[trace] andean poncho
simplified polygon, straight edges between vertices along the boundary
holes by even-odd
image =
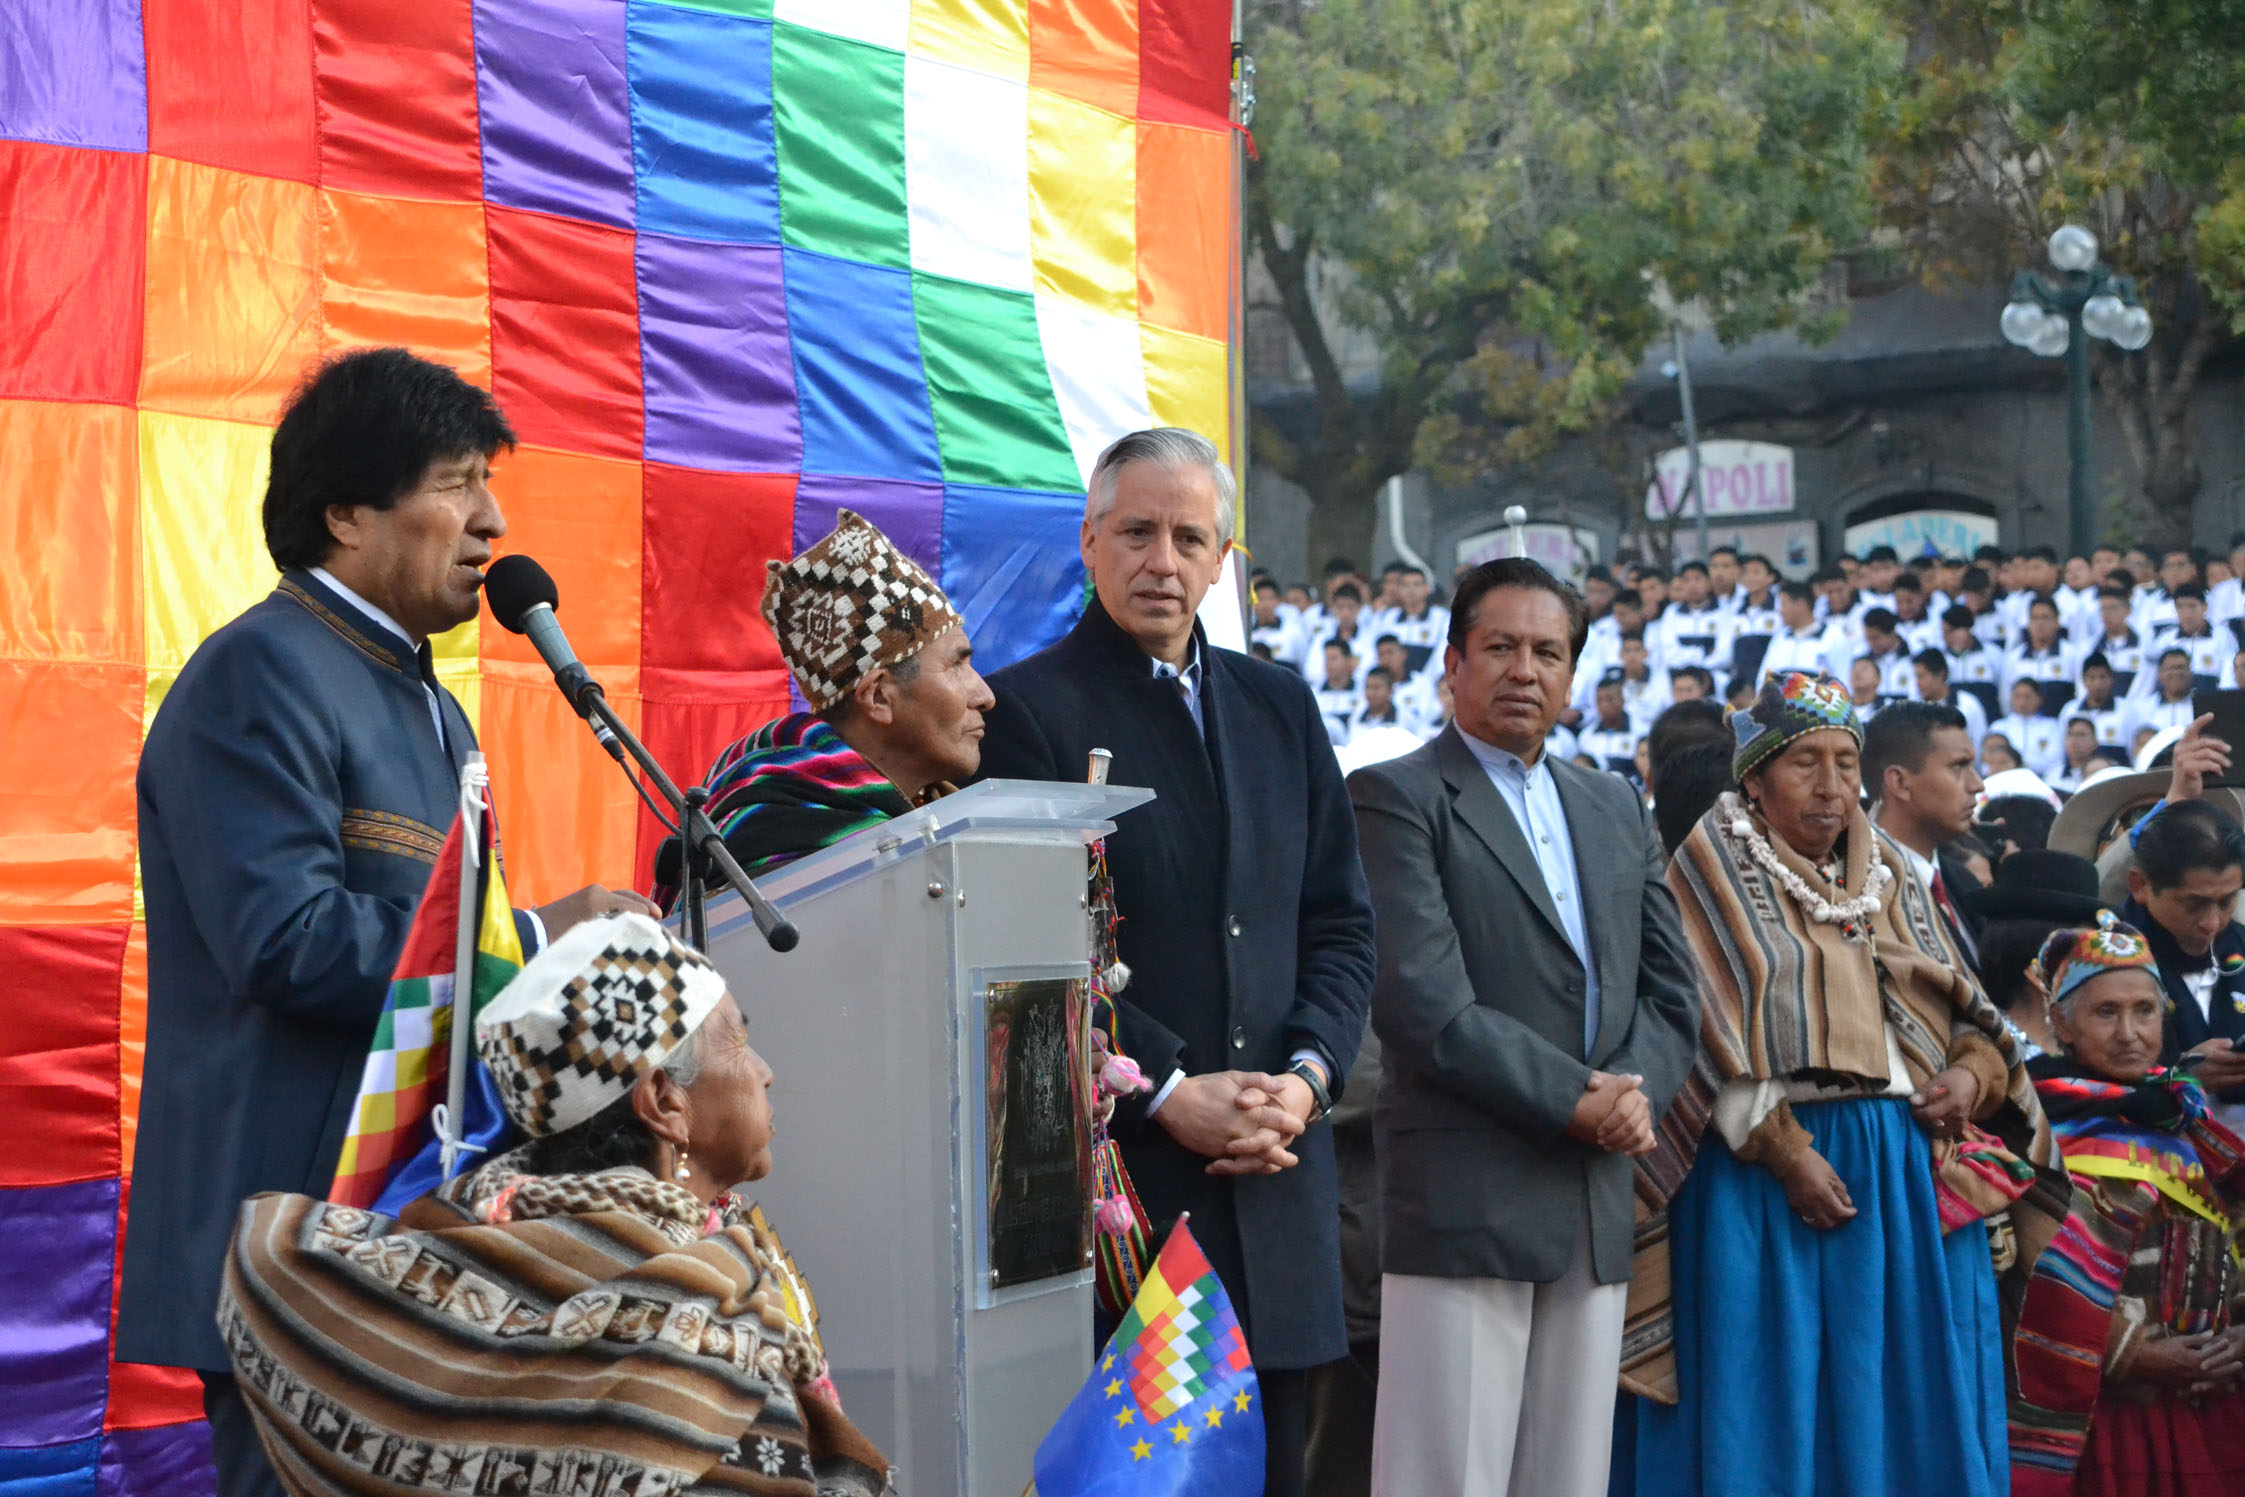
[[[887,1489],[887,1464],[832,1401],[809,1295],[761,1214],[730,1202],[707,1208],[682,1188],[633,1168],[570,1176],[522,1177],[518,1155],[504,1156],[412,1204],[398,1220],[297,1195],[264,1194],[245,1203],[227,1265],[218,1328],[283,1484],[296,1497],[395,1497],[423,1493],[513,1493],[533,1497],[711,1497],[720,1493],[873,1497]]]

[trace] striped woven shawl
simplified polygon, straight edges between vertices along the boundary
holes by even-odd
[[[1879,910],[1853,932],[1811,920],[1793,896],[1750,857],[1740,827],[1751,823],[1810,888],[1830,888],[1823,875],[1776,838],[1735,794],[1726,794],[1680,845],[1667,873],[1701,980],[1703,1031],[1695,1069],[1659,1129],[1659,1147],[1638,1164],[1637,1255],[1622,1361],[1623,1387],[1666,1404],[1677,1400],[1665,1207],[1690,1172],[1719,1091],[1727,1082],[1811,1077],[1826,1083],[1860,1082],[1868,1095],[1888,1085],[1885,1029],[1891,1026],[1914,1087],[1946,1069],[1959,1049],[1986,1040],[2009,1068],[2006,1096],[1969,1147],[1935,1141],[1936,1184],[1970,1216],[1991,1215],[2007,1203],[1987,1186],[1990,1158],[2033,1166],[2024,1194],[2008,1204],[2016,1243],[2014,1304],[2028,1272],[2064,1214],[2070,1190],[2040,1106],[2002,1018],[1957,953],[1934,905],[1903,857],[1857,810],[1846,833],[1844,889],[1829,892],[1835,904],[1864,889],[1873,858],[1884,860],[1891,880]]]
[[[751,877],[828,846],[863,828],[906,813],[912,806],[902,793],[820,717],[797,713],[771,722],[720,754],[704,783],[709,792],[708,812]]]
[[[438,1197],[422,1197],[397,1220],[300,1196],[265,1194],[246,1201],[226,1267],[218,1318],[221,1333],[282,1485],[296,1497],[395,1497],[428,1493],[508,1493],[539,1497],[701,1497],[737,1493],[870,1497],[886,1489],[886,1463],[829,1399],[814,1336],[789,1310],[807,1303],[775,1238],[754,1214],[702,1236],[650,1192],[601,1191],[603,1176],[573,1176],[582,1188],[532,1193],[552,1215],[481,1222]]]

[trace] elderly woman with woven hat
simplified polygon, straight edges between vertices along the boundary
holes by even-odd
[[[1997,1012],[1972,980],[1927,892],[1860,808],[1860,725],[1843,688],[1828,676],[1786,671],[1766,680],[1751,710],[1734,714],[1736,791],[1724,795],[1681,845],[1668,874],[1702,978],[1701,1059],[1640,1173],[1640,1197],[1668,1205],[1641,1222],[1639,1271],[1624,1354],[1624,1384],[1639,1393],[1635,1491],[1648,1497],[1745,1492],[1824,1497],[2002,1493],[2006,1483],[2005,1381],[1995,1259],[2016,1266],[2038,1252],[2067,1196],[2040,1110]]]
[[[2093,927],[2056,932],[2044,951],[2059,1051],[2029,1065],[2077,1189],[2074,1295],[2055,1306],[2104,1330],[2101,1360],[2022,1359],[2022,1394],[2053,1414],[2090,1414],[2084,1450],[2077,1426],[2045,1421],[2055,1435],[2015,1451],[2014,1489],[2022,1497],[2070,1492],[2085,1497],[2211,1497],[2245,1493],[2245,1285],[2232,1244],[2245,1218],[2245,1142],[2209,1116],[2205,1096],[2188,1074],[2159,1067],[2167,1000],[2147,936],[2107,913]]]
[[[733,1193],[770,1169],[772,1072],[749,1045],[742,1017],[715,968],[644,915],[622,915],[579,924],[534,958],[476,1019],[478,1049],[525,1144],[410,1204],[397,1219],[288,1194],[247,1201],[225,1271],[219,1328],[281,1484],[295,1497],[400,1497],[406,1493],[639,1494],[692,1497],[730,1492],[869,1497],[888,1489],[886,1461],[844,1417],[827,1378],[811,1295],[760,1212]]]

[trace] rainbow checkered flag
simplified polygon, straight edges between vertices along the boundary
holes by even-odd
[[[1181,1218],[1163,1246],[1130,1310],[1111,1338],[1087,1381],[1035,1453],[1032,1493],[1055,1497],[1181,1497],[1189,1494],[1261,1497],[1266,1451],[1257,1379],[1229,1297]]]
[[[447,1098],[460,918],[464,819],[456,817],[407,937],[367,1059],[329,1200],[390,1213],[442,1182],[441,1147],[432,1122],[435,1107]],[[525,959],[498,865],[494,819],[481,811],[482,868],[470,1012],[479,1011],[522,967]],[[510,1130],[492,1080],[479,1061],[468,1076],[460,1135],[474,1150],[464,1156],[471,1165],[495,1152]]]

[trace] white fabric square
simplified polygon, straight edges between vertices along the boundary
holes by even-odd
[[[1028,172],[1028,90],[1024,84],[908,54],[905,65],[905,151],[912,266],[915,270],[1023,293],[1033,290]]]
[[[910,34],[911,0],[775,0],[774,20],[856,40],[904,52]]]
[[[1154,425],[1145,382],[1137,321],[1102,314],[1058,295],[1041,294],[1036,297],[1039,331],[1050,377],[1080,474],[1086,483],[1099,453],[1120,436]]]

